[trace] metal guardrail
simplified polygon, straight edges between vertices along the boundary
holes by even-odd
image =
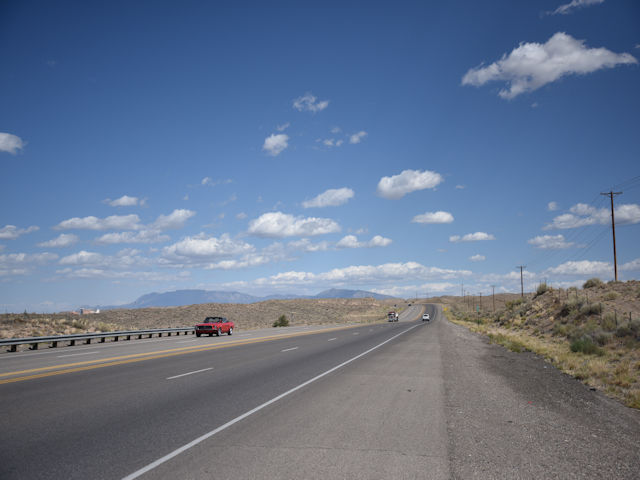
[[[77,341],[84,341],[84,344],[91,344],[92,339],[100,339],[100,343],[105,343],[107,338],[113,338],[113,341],[118,341],[122,336],[126,340],[131,340],[131,338],[137,336],[138,340],[148,335],[149,338],[156,334],[161,337],[165,334],[170,337],[173,334],[179,335],[183,332],[186,335],[195,333],[194,327],[182,327],[178,328],[154,329],[95,333],[52,336],[40,337],[32,337],[5,339],[0,339],[0,346],[9,346],[9,352],[16,352],[18,345],[31,344],[30,350],[37,350],[40,343],[50,343],[50,348],[56,348],[59,343],[69,342],[68,346],[74,346]]]

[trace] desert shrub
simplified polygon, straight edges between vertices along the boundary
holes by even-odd
[[[541,283],[538,287],[536,291],[536,297],[542,295],[548,291],[549,289],[546,283]]]
[[[602,308],[600,304],[594,304],[587,304],[583,305],[580,309],[580,314],[584,316],[594,315],[598,315],[602,312]]]
[[[617,299],[619,296],[620,295],[616,292],[612,292],[614,291],[606,293],[603,297],[603,300],[607,301],[611,301]]]
[[[604,284],[603,283],[599,278],[594,277],[588,280],[583,284],[583,288],[589,288],[598,287]]]
[[[588,354],[594,354],[601,355],[604,353],[602,349],[597,346],[589,336],[584,335],[579,338],[574,339],[571,343],[570,348],[572,352]]]
[[[507,310],[512,311],[515,307],[524,303],[524,299],[522,298],[520,298],[515,300],[509,301],[506,302],[505,306]]]
[[[605,314],[601,324],[602,328],[606,331],[613,331],[617,328],[615,316],[613,313],[608,313],[606,314]]]
[[[598,344],[598,345],[603,346],[611,342],[613,335],[613,334],[609,332],[597,331],[593,336],[594,341]]]
[[[625,325],[620,325],[616,330],[616,336],[619,337],[625,337],[633,335],[633,332],[630,327],[629,324],[623,324]]]
[[[289,326],[289,321],[285,315],[281,315],[273,324],[272,326],[275,327],[284,327]]]

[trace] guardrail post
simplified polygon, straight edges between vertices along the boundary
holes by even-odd
[[[89,339],[86,339],[85,344],[91,344],[91,338],[87,338]]]
[[[57,343],[59,342],[56,341],[52,341],[54,342],[51,342],[50,348],[55,348],[57,347]]]
[[[15,345],[11,345],[9,350],[7,351],[12,352],[16,352],[17,350],[17,345],[13,344]]]
[[[38,348],[38,343],[35,343],[31,344],[30,350],[37,350]]]
[[[119,338],[118,336],[114,336],[113,341],[116,342],[120,339]]]
[[[105,343],[106,339],[106,337],[101,337],[100,342],[101,343]]]
[[[70,342],[69,346],[75,346],[75,340],[70,340]]]
[[[126,340],[131,340],[131,335],[127,335]]]
[[[159,337],[162,337],[162,332],[159,332]]]

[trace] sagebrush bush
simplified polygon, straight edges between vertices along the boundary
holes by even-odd
[[[538,287],[536,291],[536,297],[542,295],[548,291],[549,289],[546,283],[541,283]]]
[[[572,352],[580,352],[586,354],[594,354],[601,355],[604,353],[602,349],[597,346],[589,336],[584,335],[576,339],[571,342],[570,348]]]
[[[602,328],[606,331],[612,331],[616,330],[617,326],[615,316],[613,313],[608,313],[606,314],[605,314],[603,319],[601,323]]]
[[[611,301],[617,299],[619,296],[620,295],[616,292],[612,292],[614,291],[606,293],[603,297],[603,300],[607,301]]]
[[[598,315],[602,312],[602,308],[600,304],[585,304],[587,305],[583,305],[580,309],[580,314],[584,316],[594,315]]]
[[[281,315],[273,324],[273,327],[284,327],[289,326],[289,321],[285,315]]]
[[[595,277],[588,280],[583,284],[583,288],[589,288],[598,287],[602,285],[603,285],[603,281],[598,278]]]

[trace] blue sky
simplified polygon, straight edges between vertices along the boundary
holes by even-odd
[[[557,286],[579,285],[591,276],[613,279],[609,200],[599,193],[616,190],[618,270],[621,280],[640,276],[640,5],[634,1],[592,0],[403,2],[34,2],[5,0],[0,7],[1,104],[0,115],[0,310],[59,311],[84,305],[128,303],[144,293],[187,288],[235,290],[258,295],[281,293],[313,294],[330,287],[363,289],[405,297],[471,292],[520,291],[519,265],[525,265],[525,287],[532,290],[543,279]]]

